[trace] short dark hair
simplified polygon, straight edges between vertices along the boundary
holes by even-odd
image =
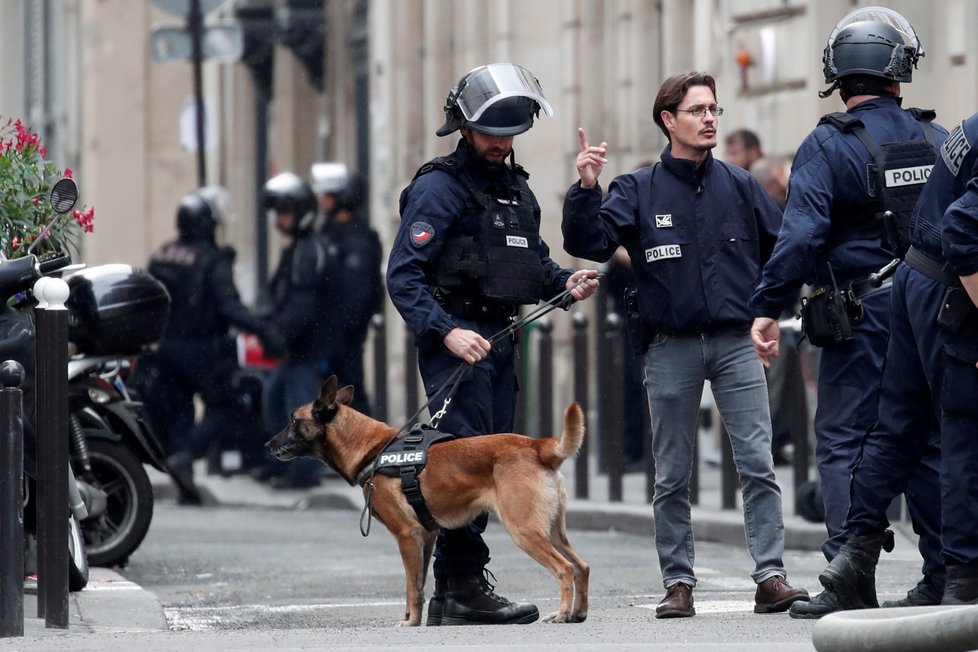
[[[728,145],[735,142],[739,142],[743,145],[745,149],[755,149],[759,151],[761,147],[758,135],[752,130],[744,128],[740,128],[732,132],[726,137],[725,142]]]
[[[661,85],[653,105],[653,120],[669,140],[670,134],[661,117],[662,111],[675,112],[691,87],[696,86],[707,86],[716,97],[716,87],[714,78],[708,74],[694,71],[675,75],[669,78]]]

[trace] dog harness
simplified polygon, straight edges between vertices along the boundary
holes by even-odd
[[[420,523],[429,531],[437,530],[438,526],[424,502],[418,476],[425,466],[427,461],[428,448],[435,443],[454,439],[455,435],[439,431],[426,424],[419,423],[414,425],[409,433],[403,437],[394,438],[384,447],[376,459],[357,475],[356,482],[362,486],[368,482],[375,472],[391,477],[400,477],[402,491],[416,514]]]

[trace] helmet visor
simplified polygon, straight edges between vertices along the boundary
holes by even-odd
[[[870,6],[855,10],[841,19],[829,36],[826,47],[831,48],[838,34],[851,24],[858,22],[876,22],[888,25],[897,31],[902,37],[905,45],[914,49],[917,57],[921,57],[925,55],[923,47],[918,38],[914,29],[907,19],[897,12],[889,8],[877,6]]]
[[[525,97],[535,101],[547,116],[553,116],[552,107],[544,96],[539,83],[532,73],[520,65],[509,63],[494,63],[477,69],[465,77],[465,82],[457,92],[456,103],[466,120],[472,122],[478,121],[484,112],[495,103],[510,97]]]

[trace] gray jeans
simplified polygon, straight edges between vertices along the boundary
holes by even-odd
[[[656,474],[653,505],[656,544],[664,586],[668,588],[680,581],[695,587],[693,537],[689,493],[697,415],[705,380],[709,380],[722,421],[729,436],[741,485],[747,546],[756,566],[751,578],[759,583],[775,575],[785,575],[782,559],[784,544],[781,491],[775,480],[771,446],[771,423],[764,370],[746,332],[725,331],[714,335],[676,337],[659,334],[655,336],[645,356],[645,380],[650,406]]]

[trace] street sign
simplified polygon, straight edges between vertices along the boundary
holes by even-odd
[[[236,21],[213,25],[208,25],[203,28],[201,43],[201,52],[203,59],[213,61],[234,62],[240,59],[244,46],[242,29]],[[192,37],[189,28],[182,26],[157,26],[152,29],[151,38],[151,49],[153,58],[159,62],[188,61],[192,59],[193,53]]]
[[[190,13],[191,0],[151,0],[153,4],[165,11],[171,13],[184,17],[189,17]],[[199,0],[201,14],[207,14],[217,9],[228,0]]]

